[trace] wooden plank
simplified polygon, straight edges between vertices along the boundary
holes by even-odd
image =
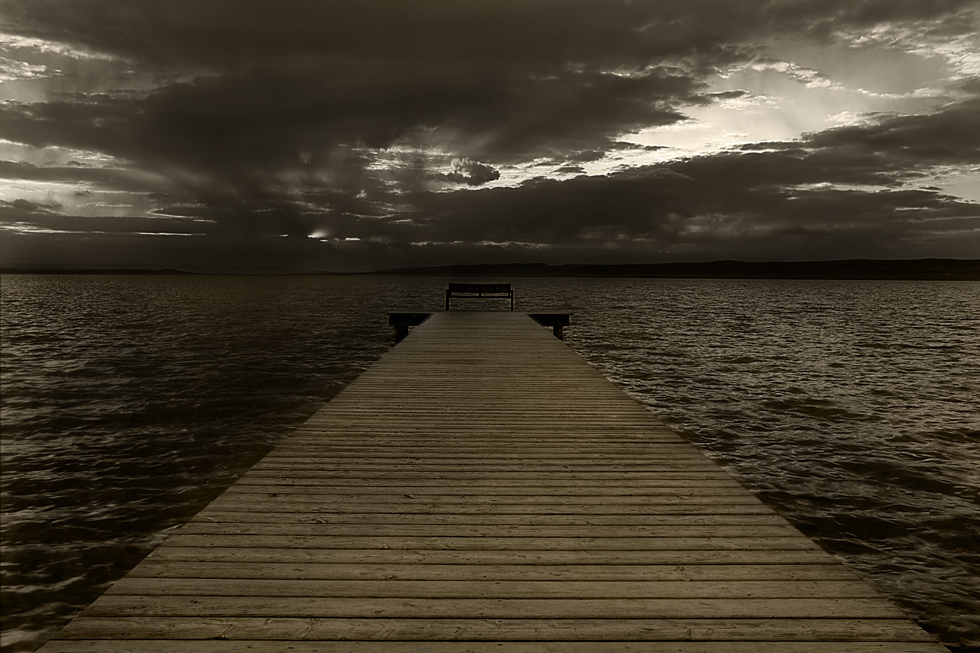
[[[580,494],[601,495],[624,494],[642,494],[658,491],[682,491],[687,488],[707,490],[713,488],[729,488],[744,491],[743,487],[729,478],[675,479],[636,479],[627,488],[601,483],[580,482],[569,488],[567,483],[545,479],[512,480],[504,484],[484,479],[460,479],[449,488],[443,479],[422,479],[409,483],[396,478],[384,477],[374,479],[369,483],[364,479],[312,479],[300,476],[285,478],[280,475],[261,475],[255,472],[248,472],[227,492],[245,492],[270,491],[262,488],[269,486],[284,487],[316,487],[328,492],[336,490],[364,493],[431,493],[442,494],[450,492],[461,493],[520,494],[537,493],[575,495]]]
[[[333,618],[340,617],[371,618],[459,618],[482,619],[523,618],[578,619],[649,618],[654,615],[661,618],[709,618],[722,619],[745,618],[779,619],[784,618],[904,618],[904,614],[880,599],[852,598],[818,599],[803,598],[677,599],[636,599],[624,598],[602,599],[560,598],[530,599],[404,598],[357,598],[217,596],[146,596],[104,594],[85,611],[92,616],[217,616]]]
[[[465,515],[456,514],[394,513],[269,512],[247,511],[223,511],[209,508],[195,516],[190,523],[199,522],[223,523],[318,524],[356,524],[405,525],[422,524],[495,525],[544,526],[548,525],[592,527],[595,533],[600,527],[604,533],[607,527],[624,526],[718,525],[746,526],[759,525],[786,525],[786,521],[773,513],[690,514],[625,515],[523,514],[488,513]]]
[[[424,450],[439,450],[444,452],[446,447],[458,447],[465,452],[476,452],[499,446],[502,441],[517,452],[534,450],[540,452],[539,446],[554,450],[568,451],[570,444],[586,453],[609,446],[625,449],[640,446],[657,446],[659,452],[671,453],[668,447],[687,446],[690,454],[690,445],[678,439],[668,439],[660,434],[642,432],[627,436],[621,430],[616,434],[571,437],[566,430],[562,436],[544,433],[534,434],[526,431],[522,433],[510,433],[499,428],[490,433],[479,435],[471,431],[463,436],[454,432],[437,433],[429,427],[423,434],[415,430],[397,431],[390,426],[349,428],[335,431],[318,430],[302,438],[296,436],[285,441],[285,446],[299,448],[308,446],[315,450],[331,450],[335,447],[372,446],[384,445],[395,453],[404,453]],[[383,437],[378,435],[378,428],[385,428],[386,432]]]
[[[504,564],[490,565],[460,564],[396,564],[308,563],[188,562],[168,563],[150,559],[138,565],[126,578],[227,578],[363,580],[463,580],[467,581],[546,580],[633,581],[640,579],[666,581],[807,580],[852,580],[857,577],[842,566],[825,564],[767,565],[740,564],[736,565],[584,565]]]
[[[278,502],[271,500],[256,501],[219,498],[212,506],[227,511],[241,510],[248,511],[279,511],[285,513],[372,513],[389,514],[411,512],[438,514],[478,515],[483,514],[546,515],[562,514],[577,515],[645,515],[653,511],[653,502],[618,504],[559,505],[554,503],[531,505],[505,503],[467,504],[460,503],[439,505],[417,502],[413,510],[410,504],[359,503]],[[740,503],[714,502],[706,503],[676,501],[656,503],[657,514],[771,514],[772,510],[763,504],[750,502]]]
[[[423,524],[419,525],[288,524],[242,523],[227,524],[205,521],[193,521],[180,530],[181,535],[270,535],[348,537],[466,537],[486,538],[490,537],[527,538],[582,538],[631,539],[647,537],[662,538],[694,537],[719,538],[797,537],[797,531],[788,525],[713,526],[699,526],[675,525],[662,527],[648,526],[607,526],[599,532],[593,525],[573,526],[543,526],[497,525],[476,526]]]
[[[405,491],[364,488],[351,488],[334,490],[327,486],[278,486],[256,489],[252,487],[238,487],[222,495],[230,501],[287,501],[299,503],[315,503],[327,505],[334,503],[381,503],[402,504],[423,502],[477,505],[488,504],[529,504],[546,503],[554,505],[632,504],[655,505],[673,505],[681,503],[753,505],[759,501],[739,488],[649,488],[632,491],[597,490],[595,494],[579,488],[578,493],[568,490],[507,489],[500,493],[489,487],[475,491],[462,491],[458,488],[422,489]]]
[[[686,642],[558,641],[523,641],[517,642],[427,641],[424,645],[424,653],[843,653],[949,653],[946,648],[936,643],[899,641],[891,642],[865,641],[848,641],[845,649],[840,642],[801,641],[797,642],[768,640],[740,642],[726,641]],[[89,653],[96,651],[107,653],[255,653],[258,649],[264,653],[420,653],[420,644],[416,641],[358,641],[345,639],[341,641],[279,641],[259,640],[259,647],[255,640],[233,641],[210,640],[206,641],[169,639],[153,640],[101,640],[66,640],[49,642],[44,649],[45,653]]]
[[[577,458],[600,456],[654,456],[683,459],[703,458],[702,454],[694,450],[687,444],[646,442],[637,444],[611,445],[578,445],[574,451],[569,451],[567,447],[544,443],[516,445],[503,451],[489,443],[458,442],[452,445],[457,458],[484,457],[492,453],[494,458],[513,458],[522,459],[526,456],[551,456],[556,453],[566,457]],[[318,434],[315,438],[305,439],[292,438],[275,449],[270,455],[289,455],[295,452],[311,455],[356,456],[395,458],[411,454],[427,457],[445,453],[445,442],[422,441],[408,445],[399,440],[391,440],[389,449],[379,450],[375,444],[353,441],[345,443],[324,442],[324,434]]]
[[[378,471],[386,473],[390,471],[423,471],[428,470],[470,473],[493,472],[520,472],[527,476],[553,472],[622,472],[626,473],[643,472],[686,472],[693,477],[703,471],[716,471],[716,467],[707,460],[697,463],[648,463],[640,462],[619,464],[602,461],[592,463],[584,462],[576,464],[560,463],[531,460],[520,463],[491,463],[475,462],[471,464],[443,462],[406,462],[401,464],[382,462],[354,462],[331,459],[320,461],[313,459],[268,459],[255,465],[255,470],[316,471]]]
[[[104,595],[189,596],[280,597],[371,598],[547,599],[644,598],[728,598],[872,598],[877,596],[867,584],[854,580],[805,581],[801,580],[679,581],[619,580],[615,581],[575,580],[506,581],[440,580],[429,579],[421,581],[387,580],[247,579],[124,578],[111,586]]]
[[[625,551],[640,550],[650,551],[663,550],[805,550],[819,548],[813,542],[797,535],[790,536],[725,538],[697,537],[627,538],[567,537],[457,537],[313,536],[215,534],[199,535],[178,533],[167,540],[170,546],[197,547],[298,548],[307,549],[408,549],[434,549],[511,551],[518,550],[583,550],[592,551],[615,550]]]
[[[633,651],[688,653],[938,653],[945,649],[722,470],[527,317],[510,313],[434,314],[82,613],[43,652],[170,653],[310,652],[431,653],[599,653]]]
[[[388,470],[400,467],[424,465],[446,469],[458,468],[458,472],[478,471],[482,468],[504,472],[523,471],[528,472],[557,467],[569,467],[567,471],[580,473],[590,471],[645,471],[637,468],[647,467],[649,471],[662,471],[689,470],[697,473],[718,471],[714,463],[705,459],[697,460],[689,458],[663,457],[645,459],[639,456],[628,462],[606,461],[598,454],[571,464],[567,463],[557,464],[545,457],[528,456],[497,463],[480,461],[476,459],[465,459],[454,462],[449,460],[433,462],[415,462],[408,460],[392,462],[390,458],[378,458],[358,461],[337,457],[312,455],[304,460],[269,457],[255,467],[256,471],[277,468],[302,469],[307,466],[328,469],[355,467],[362,469],[376,467]],[[444,452],[454,452],[453,444],[448,443],[441,446]],[[387,444],[379,441],[375,446],[385,448]],[[569,442],[564,447],[575,447],[577,443]],[[611,469],[594,469],[598,466],[615,468]],[[497,446],[506,446],[506,442],[499,442]]]
[[[378,479],[418,479],[445,480],[447,486],[456,481],[480,479],[484,481],[547,482],[559,484],[577,483],[581,481],[598,482],[602,481],[632,483],[657,482],[663,480],[730,479],[730,475],[719,469],[713,471],[659,472],[578,472],[558,471],[530,473],[519,471],[451,471],[439,470],[417,471],[395,470],[352,470],[340,468],[334,471],[306,470],[262,470],[267,476],[281,478],[281,477],[337,480],[344,479],[361,479],[365,481],[372,481]]]
[[[336,640],[340,639],[430,641],[527,641],[547,633],[557,641],[608,638],[624,641],[668,641],[710,639],[732,642],[767,638],[773,642],[807,638],[812,641],[838,642],[859,639],[888,642],[899,640],[929,642],[929,636],[906,619],[785,619],[774,622],[760,619],[604,619],[600,620],[578,619],[547,620],[537,619],[374,619],[220,618],[205,620],[176,617],[145,617],[126,619],[100,617],[74,623],[63,635],[72,639],[112,638],[141,639],[171,638],[175,639],[272,640]]]
[[[217,545],[198,547],[181,547],[169,542],[149,555],[147,560],[176,562],[181,561],[229,561],[259,563],[292,563],[381,564],[508,564],[512,563],[554,565],[570,564],[589,565],[677,565],[746,564],[840,564],[822,549],[780,550],[630,550],[626,551],[608,550],[483,550],[419,549],[405,550],[393,549],[319,549],[297,548],[223,547]]]
[[[250,495],[255,498],[271,495],[314,495],[322,497],[350,498],[382,495],[413,498],[420,496],[462,497],[467,496],[518,497],[532,496],[536,497],[609,498],[636,497],[642,500],[647,497],[670,496],[745,496],[745,490],[737,485],[726,484],[697,486],[694,482],[678,485],[676,481],[668,483],[626,489],[603,486],[540,486],[525,484],[518,486],[494,485],[489,482],[479,485],[448,487],[444,484],[392,485],[363,484],[342,486],[329,482],[294,479],[268,479],[266,484],[239,483],[227,490],[225,496]]]

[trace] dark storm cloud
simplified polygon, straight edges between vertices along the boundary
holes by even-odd
[[[431,240],[446,242],[463,241],[519,242],[562,245],[584,240],[612,241],[643,237],[668,238],[673,231],[677,213],[684,211],[685,178],[668,170],[654,169],[640,173],[595,177],[581,177],[565,182],[543,179],[527,182],[519,188],[505,188],[462,194],[431,194],[417,201],[423,209],[425,233],[431,234]]]
[[[148,0],[7,0],[7,29],[26,35],[61,40],[130,58],[138,68],[211,73],[193,83],[165,87],[145,101],[122,101],[106,97],[54,104],[29,124],[19,121],[17,133],[36,135],[30,142],[71,143],[106,150],[130,149],[129,157],[172,159],[181,164],[220,172],[229,161],[270,168],[292,164],[308,149],[317,157],[324,146],[353,140],[372,148],[385,148],[412,129],[442,126],[459,131],[457,154],[498,163],[608,145],[608,138],[624,131],[682,120],[679,106],[723,99],[737,93],[702,95],[700,83],[704,73],[755,53],[744,41],[829,20],[838,26],[863,25],[876,20],[905,20],[954,15],[966,2],[847,2],[743,3],[718,0],[649,3],[576,1],[470,3],[448,2],[347,1],[177,0],[164,3]],[[608,74],[619,69],[633,75]]]
[[[55,95],[47,102],[0,105],[0,137],[38,147],[59,146],[108,154],[121,160],[110,169],[3,164],[0,177],[141,193],[158,201],[158,210],[136,220],[93,218],[72,223],[55,207],[10,203],[6,208],[44,229],[100,232],[98,252],[126,246],[152,259],[154,245],[134,233],[185,230],[193,217],[202,236],[168,239],[157,252],[190,260],[211,248],[221,256],[303,261],[325,251],[336,265],[453,255],[481,242],[492,255],[539,257],[559,245],[584,256],[615,258],[617,249],[675,258],[696,251],[774,257],[787,250],[801,256],[880,240],[882,250],[924,242],[928,224],[944,224],[951,234],[966,226],[975,208],[934,191],[910,191],[897,185],[938,166],[977,162],[977,102],[954,105],[932,116],[882,117],[872,125],[832,130],[791,143],[774,143],[643,170],[558,181],[540,179],[514,188],[478,189],[514,164],[539,161],[573,175],[625,146],[616,140],[627,132],[684,121],[686,107],[739,99],[745,91],[709,92],[704,79],[729,65],[762,56],[760,42],[788,34],[820,40],[885,23],[914,25],[950,37],[974,30],[975,0],[812,0],[753,2],[722,0],[481,2],[376,0],[170,0],[4,0],[5,31],[126,58],[133,78],[153,79],[154,91]],[[852,184],[871,184],[886,192],[845,189]],[[427,158],[426,149],[446,153],[442,162]],[[435,192],[430,186],[440,180],[454,192]],[[395,160],[413,146],[418,156]]]
[[[79,101],[20,104],[13,102],[4,102],[0,107],[0,136],[17,142],[40,147],[57,146],[88,149],[113,153],[133,149],[129,144],[136,110],[133,103],[102,96]]]
[[[468,196],[442,196],[432,202],[444,217],[420,222],[413,235],[445,245],[453,242],[496,243],[527,262],[542,258],[542,249],[555,248],[564,253],[566,261],[588,252],[590,260],[605,262],[673,260],[692,256],[702,260],[734,257],[752,260],[882,257],[923,257],[940,244],[948,254],[968,258],[976,255],[977,206],[934,192],[915,190],[884,192],[853,191],[819,188],[789,192],[760,180],[746,190],[720,189],[725,198],[704,201],[705,184],[679,180],[668,187],[613,177],[599,179],[586,177],[514,190],[479,191]]]
[[[386,203],[389,185],[366,169],[375,160],[369,150],[385,149],[413,130],[442,127],[457,139],[456,148],[478,160],[502,162],[557,155],[566,150],[602,147],[625,128],[674,122],[682,116],[670,106],[696,91],[697,83],[670,71],[652,70],[633,78],[595,72],[566,71],[545,81],[525,76],[507,78],[491,71],[475,78],[466,69],[401,69],[396,66],[377,70],[372,64],[287,71],[260,70],[167,86],[146,97],[89,96],[84,101],[5,106],[0,111],[0,136],[39,147],[55,145],[105,152],[168,179],[176,200],[188,195],[209,206],[226,206],[229,219],[242,220],[241,229],[255,223],[244,216],[273,203],[284,217],[283,232],[292,233],[304,228],[292,201],[319,201],[319,209],[359,213],[376,213],[375,202]],[[471,167],[442,177],[448,182],[478,184],[495,179],[495,170]],[[410,189],[427,174],[410,169],[390,172],[393,184]],[[65,174],[66,181],[79,175]]]
[[[651,69],[630,77],[596,71],[562,71],[542,80],[526,74],[507,76],[489,69],[481,74],[454,66],[404,69],[396,65],[324,64],[298,70],[260,70],[167,86],[145,98],[99,96],[82,101],[6,107],[0,117],[0,133],[33,145],[61,145],[97,149],[133,159],[164,159],[213,170],[238,162],[267,167],[317,163],[331,146],[343,144],[385,149],[414,128],[447,127],[480,141],[480,146],[461,143],[474,154],[505,161],[608,144],[609,138],[627,129],[667,124],[684,118],[674,107],[695,98],[700,82],[669,69]]]
[[[286,3],[263,0],[173,0],[164,4],[153,0],[8,0],[6,10],[12,28],[23,34],[63,40],[160,66],[195,64],[223,68],[275,59],[284,60],[308,57],[330,57],[434,62],[450,59],[504,65],[563,66],[570,62],[604,65],[644,65],[653,58],[690,53],[692,48],[702,49],[729,45],[731,33],[755,23],[756,13],[724,0],[644,3],[567,0],[472,2],[439,1],[407,3],[396,0],[294,0]]]
[[[4,8],[10,28],[22,34],[71,42],[159,66],[194,64],[223,68],[264,61],[310,57],[370,58],[434,62],[453,58],[458,60],[565,66],[568,62],[604,65],[644,65],[655,59],[699,53],[714,57],[748,37],[792,31],[821,33],[840,28],[861,28],[883,22],[921,21],[941,18],[952,27],[966,25],[959,13],[974,6],[973,0],[812,0],[753,2],[722,0],[663,0],[656,2],[569,0],[462,2],[451,0],[406,3],[399,0],[292,0],[284,3],[265,0],[170,0],[7,0]]]
[[[838,128],[811,136],[806,145],[828,151],[876,153],[887,156],[887,160],[881,163],[886,166],[911,165],[935,165],[980,162],[980,98],[974,98],[950,106],[934,114],[894,117],[872,125]]]
[[[478,186],[499,179],[500,175],[499,171],[488,165],[469,159],[457,159],[452,162],[452,171],[447,174],[433,175],[434,178],[456,183],[463,183],[473,186]]]
[[[10,202],[0,201],[0,226],[6,225],[29,224],[31,229],[56,232],[90,234],[132,234],[139,233],[206,234],[214,231],[213,226],[207,223],[194,220],[154,217],[128,217],[64,215],[60,213],[61,205],[42,205],[22,200]]]
[[[142,171],[134,169],[85,167],[77,165],[51,166],[39,166],[21,162],[7,161],[0,161],[0,179],[13,179],[44,182],[56,182],[68,184],[84,184],[89,188],[109,190],[118,190],[142,193],[158,192],[169,185],[164,180],[150,177]],[[77,196],[92,195],[92,190],[76,191]]]
[[[20,134],[24,142],[72,145],[115,152],[139,160],[166,160],[218,173],[230,162],[274,169],[339,142],[383,149],[412,129],[442,126],[460,131],[461,156],[500,162],[606,145],[609,137],[627,130],[670,123],[682,119],[679,106],[724,98],[698,94],[704,72],[753,55],[755,49],[740,44],[750,37],[803,28],[829,16],[839,25],[951,15],[966,2],[863,2],[738,3],[721,0],[646,3],[574,1],[471,3],[348,2],[231,0],[157,2],[148,0],[8,0],[4,7],[9,31],[63,41],[129,58],[139,68],[210,74],[193,83],[165,86],[149,98],[94,97],[51,104],[2,127],[5,134]],[[608,74],[617,69],[633,75]]]
[[[968,100],[930,116],[881,118],[877,123],[819,133],[797,142],[777,143],[602,176],[581,176],[564,182],[540,178],[516,187],[454,193],[414,192],[411,207],[389,216],[370,211],[370,203],[340,193],[336,211],[303,212],[277,199],[242,207],[196,205],[170,208],[164,215],[204,218],[215,222],[194,225],[178,220],[165,223],[167,229],[220,236],[213,244],[228,253],[268,247],[267,265],[284,264],[291,258],[277,259],[271,252],[297,251],[310,258],[317,251],[335,266],[346,260],[360,269],[380,266],[365,261],[385,261],[382,265],[465,262],[462,252],[481,252],[479,259],[604,262],[698,258],[791,259],[929,256],[937,245],[948,255],[969,258],[977,245],[978,207],[927,188],[902,188],[899,183],[922,174],[926,165],[980,162],[977,137],[970,128],[978,116],[979,100]],[[108,219],[75,222],[46,214],[58,207],[21,207],[33,209],[37,226],[53,229],[89,228],[105,234],[151,230],[149,224]],[[331,194],[323,190],[315,199],[321,206],[329,203]],[[323,238],[275,238],[283,233],[303,236],[316,233]],[[856,183],[870,188],[847,189]]]
[[[61,204],[53,203],[42,204],[22,199],[18,199],[11,202],[0,201],[0,216],[7,218],[22,218],[30,216],[35,216],[39,214],[48,215],[61,208]]]
[[[573,248],[616,246],[628,251],[640,241],[662,252],[737,253],[748,258],[812,258],[868,255],[923,256],[940,241],[966,256],[978,245],[975,233],[980,225],[978,206],[932,190],[900,187],[900,181],[915,179],[926,170],[922,165],[980,162],[977,135],[968,128],[980,118],[980,102],[973,100],[951,106],[933,116],[884,118],[880,123],[817,134],[800,142],[767,145],[766,151],[732,152],[600,177],[580,177],[565,181],[536,180],[514,189],[496,189],[463,194],[430,194],[419,203],[418,232],[438,241],[556,244]]]
[[[970,13],[976,9],[974,0],[852,0],[798,0],[793,2],[767,1],[760,13],[764,22],[801,33],[807,33],[817,36],[831,36],[834,31],[842,29],[863,29],[885,23],[935,21],[934,30],[949,33],[962,33],[974,29]]]
[[[251,0],[196,2],[10,0],[5,8],[8,29],[29,36],[59,40],[132,59],[135,68],[174,75],[207,73],[193,83],[165,86],[143,102],[114,97],[86,97],[84,103],[69,98],[21,119],[1,133],[20,133],[22,142],[76,145],[109,151],[129,148],[129,157],[176,159],[179,163],[219,171],[230,161],[271,168],[292,163],[307,150],[318,151],[337,142],[383,149],[412,130],[445,127],[457,155],[500,163],[607,145],[609,138],[626,130],[681,120],[677,106],[699,98],[701,69],[745,55],[739,49],[697,29],[663,28],[681,10],[664,5],[669,14],[665,19],[634,3],[315,2],[304,0],[282,3]],[[664,56],[687,56],[685,67],[659,65]],[[609,74],[622,69],[631,75]]]

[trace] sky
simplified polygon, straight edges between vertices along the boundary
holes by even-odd
[[[355,271],[467,263],[652,263],[673,261],[980,258],[980,0],[329,0],[0,0],[0,266]]]

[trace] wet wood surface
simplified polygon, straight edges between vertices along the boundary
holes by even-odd
[[[74,620],[42,649],[46,653],[100,651],[111,653],[283,651],[567,653],[638,651],[689,653],[852,652],[941,653],[945,648],[626,394],[526,315],[508,312],[452,312],[434,314]]]

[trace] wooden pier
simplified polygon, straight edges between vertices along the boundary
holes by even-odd
[[[357,652],[362,653],[603,653],[629,651],[685,653],[943,653],[945,648],[653,416],[525,314],[508,312],[435,313],[67,626],[42,649],[45,653]]]

